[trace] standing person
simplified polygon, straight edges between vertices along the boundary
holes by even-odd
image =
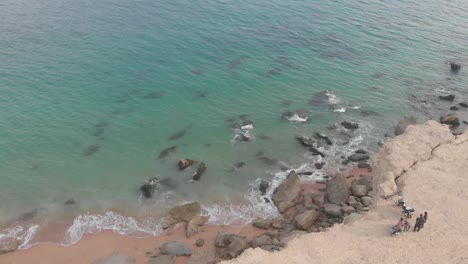
[[[427,212],[424,212],[424,219],[423,217],[425,224],[427,222],[428,216]]]
[[[418,218],[416,218],[415,226],[414,227],[413,232],[417,232],[415,231],[419,232],[420,228],[420,224],[421,220],[419,216]]]
[[[419,227],[422,228],[424,227],[425,222],[423,214],[420,214],[419,220],[420,219]]]

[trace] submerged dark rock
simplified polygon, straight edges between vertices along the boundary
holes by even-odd
[[[297,136],[296,138],[303,146],[308,147],[313,147],[316,142],[316,140],[310,137],[304,136]]]
[[[457,63],[453,62],[450,62],[449,64],[451,68],[452,73],[453,72],[457,72],[461,69],[461,65]]]
[[[177,146],[173,146],[169,147],[160,152],[160,155],[158,157],[159,160],[165,158],[171,154],[176,152]]]
[[[152,92],[147,94],[142,98],[147,99],[156,99],[160,98],[165,94],[162,92]]]
[[[333,143],[329,137],[323,134],[317,132],[316,134],[315,132],[315,135],[317,138],[325,140],[325,141],[328,145],[332,145]]]
[[[355,123],[356,122],[347,121],[343,121],[341,124],[344,128],[354,130],[359,128],[359,124]]]
[[[189,71],[191,72],[191,73],[195,75],[203,76],[205,73],[202,69],[193,69]]]
[[[321,169],[324,167],[325,163],[323,162],[319,163],[316,163],[314,164],[315,168],[320,170]]]
[[[64,205],[72,205],[76,204],[76,201],[72,198],[68,199],[68,200],[64,202]]]
[[[450,94],[452,95],[440,96],[439,95],[439,99],[447,101],[453,102],[455,98],[455,95]]]
[[[199,181],[201,177],[205,172],[207,168],[205,163],[203,162],[201,162],[196,172],[192,177],[193,180],[195,181]]]
[[[98,144],[92,144],[94,145],[90,145],[84,150],[83,155],[83,156],[87,157],[92,155],[97,152],[100,148],[101,146]]]
[[[365,154],[355,153],[348,157],[348,160],[354,162],[358,162],[367,160],[371,157],[369,155]]]
[[[258,134],[258,138],[264,140],[269,140],[273,139],[269,136],[264,134],[260,134],[259,136]]]
[[[313,147],[311,147],[310,149],[309,147],[309,151],[313,154],[311,155],[317,156],[315,155],[320,155],[321,157],[325,157],[325,154],[317,149]]]
[[[275,159],[263,156],[257,158],[259,159],[259,160],[268,165],[273,166],[278,165],[279,162]]]
[[[243,161],[234,163],[234,167],[237,169],[242,168],[245,164],[245,162],[241,162]]]
[[[455,111],[459,110],[459,107],[455,106],[451,106],[450,109],[450,110]]]
[[[183,129],[185,130],[182,130],[171,135],[168,139],[170,141],[177,140],[185,136],[187,131],[188,130]]]
[[[265,196],[267,189],[268,191],[269,186],[269,182],[268,182],[264,180],[262,180],[259,186],[259,190],[263,196],[264,194]]]
[[[361,116],[379,116],[379,114],[378,113],[371,110],[363,110],[359,113],[361,113]]]
[[[464,102],[462,102],[458,104],[463,107],[468,108],[468,104]]]

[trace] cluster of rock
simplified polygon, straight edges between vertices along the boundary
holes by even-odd
[[[198,162],[194,160],[186,158],[182,158],[184,159],[179,160],[177,164],[178,168],[182,171],[190,167],[195,164],[199,166],[197,168],[194,172],[192,176],[192,180],[197,181],[199,181],[202,175],[206,172],[207,168],[206,164],[203,162]],[[141,187],[140,185],[140,190],[144,197],[146,198],[150,198],[156,193],[160,186],[160,180],[158,177],[154,177],[147,180],[146,181]]]

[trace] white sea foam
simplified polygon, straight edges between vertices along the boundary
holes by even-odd
[[[298,114],[294,113],[292,116],[287,118],[287,120],[295,122],[307,122],[308,118],[309,118],[308,116],[304,117],[300,117]]]
[[[334,112],[338,112],[342,113],[346,112],[346,108],[342,107],[343,106],[338,106],[334,108],[333,111]]]
[[[39,228],[39,225],[32,225],[26,228],[22,226],[15,226],[15,227],[4,230],[0,233],[0,243],[1,245],[3,241],[14,239],[21,241],[21,243],[18,248],[21,249],[26,249],[33,245],[29,244],[29,242],[33,239]]]

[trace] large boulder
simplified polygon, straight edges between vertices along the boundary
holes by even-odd
[[[197,233],[198,233],[200,227],[208,222],[209,217],[207,216],[194,216],[188,223],[186,229],[186,235],[188,239]]]
[[[193,254],[192,255],[186,264],[215,264],[216,262],[215,256],[213,252],[203,250],[199,250],[201,251],[198,251]]]
[[[305,136],[297,136],[296,138],[303,146],[308,147],[313,147],[316,142],[317,141],[313,138]]]
[[[177,206],[171,209],[166,216],[164,221],[163,223],[163,227],[164,229],[168,228],[177,223],[182,221],[187,222],[188,222],[194,217],[199,215],[201,210],[200,204],[197,202],[194,202],[186,204],[179,206]]]
[[[183,158],[185,159],[181,159],[178,163],[178,166],[180,170],[184,170],[188,167],[192,165],[194,162],[195,161],[187,158]]]
[[[291,171],[287,177],[276,189],[273,194],[272,199],[275,205],[278,209],[280,213],[284,213],[290,208],[301,202],[302,198],[302,190],[299,178],[295,171]]]
[[[255,248],[259,247],[267,251],[272,251],[279,248],[280,242],[273,234],[267,233],[256,236],[252,241],[251,244],[253,248]]]
[[[93,263],[94,264],[134,264],[135,262],[135,258],[131,256],[129,256],[123,253],[115,253],[111,255],[106,257],[101,258]]]
[[[333,177],[328,181],[326,185],[327,201],[331,203],[338,204],[339,204],[348,200],[350,194],[349,191],[349,185],[346,180],[346,179],[343,175],[339,174]]]
[[[460,125],[460,122],[458,116],[454,114],[450,114],[440,118],[440,123],[449,125],[450,126],[455,127]]]
[[[416,125],[416,119],[414,118],[407,118],[404,120],[399,122],[395,128],[395,132],[394,132],[396,136],[403,134],[409,125]]]
[[[160,187],[159,178],[155,177],[156,178],[151,178],[147,180],[146,181],[140,188],[140,190],[145,198],[151,198],[158,189]]]
[[[304,212],[297,215],[294,220],[295,222],[295,224],[298,229],[305,230],[309,229],[317,220],[320,216],[320,214],[318,211],[312,210],[308,210]]]
[[[367,195],[368,190],[366,185],[352,185],[351,188],[352,195],[353,195],[360,198],[366,195]]]
[[[234,234],[230,234],[219,232],[215,240],[215,244],[216,254],[222,259],[230,259],[234,258],[238,256],[245,251],[248,247],[248,242],[245,237]]]
[[[324,205],[324,211],[327,216],[334,217],[340,217],[342,216],[341,207],[335,204],[328,203]]]
[[[260,220],[256,220],[253,222],[253,226],[254,226],[261,229],[265,229],[265,230],[270,228],[272,224],[272,220],[268,219],[258,219]]]
[[[172,255],[160,255],[158,256],[157,256],[148,260],[146,263],[147,264],[174,264],[176,259],[176,256]]]
[[[190,256],[192,253],[189,247],[185,244],[181,242],[175,241],[171,241],[164,243],[159,249],[161,254],[166,255],[185,256]]]

